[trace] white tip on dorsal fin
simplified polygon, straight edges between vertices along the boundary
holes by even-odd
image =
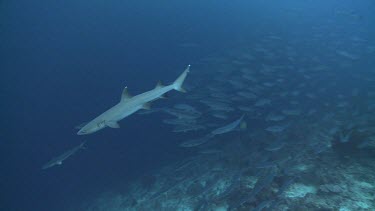
[[[151,103],[149,102],[144,104],[143,104],[142,108],[147,110],[151,109]]]
[[[132,97],[129,93],[127,89],[127,85],[123,90],[121,97],[121,101],[122,101],[132,98]]]
[[[158,81],[158,82],[155,88],[160,88],[164,87],[164,86],[161,81]]]

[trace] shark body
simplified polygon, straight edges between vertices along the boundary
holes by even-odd
[[[57,165],[62,165],[63,161],[65,160],[74,154],[81,149],[82,149],[86,148],[84,146],[85,142],[82,142],[81,144],[71,149],[56,157],[51,159],[51,160],[44,165],[42,167],[43,170],[54,166]]]
[[[188,65],[184,72],[175,80],[175,82],[167,86],[164,86],[159,83],[155,88],[151,90],[135,96],[131,96],[128,92],[126,86],[124,89],[121,98],[120,102],[97,117],[88,123],[79,130],[77,134],[82,135],[90,134],[98,131],[106,127],[117,128],[121,127],[117,122],[141,109],[150,109],[150,102],[162,98],[164,94],[172,90],[184,92],[182,85],[187,75],[190,70],[190,65]]]

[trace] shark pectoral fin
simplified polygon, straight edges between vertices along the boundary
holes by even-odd
[[[143,104],[142,109],[146,109],[147,110],[151,109],[151,103],[148,102],[148,103]]]
[[[121,97],[121,101],[127,100],[133,97],[129,94],[129,93],[127,89],[127,86],[126,86],[123,91]]]
[[[85,141],[81,143],[79,148],[82,149],[86,149],[88,147],[85,146],[86,142],[87,141]]]
[[[167,99],[168,97],[167,93],[164,94],[158,98],[162,99]]]
[[[158,81],[157,85],[156,85],[155,89],[164,87],[164,86],[161,81]]]
[[[106,125],[111,128],[120,128],[120,126],[117,122],[113,121],[108,121],[110,122],[106,122]]]
[[[178,91],[182,92],[183,93],[187,93],[187,92],[184,88],[180,87]]]
[[[246,130],[247,128],[247,122],[243,120],[242,120],[240,124],[240,130]]]

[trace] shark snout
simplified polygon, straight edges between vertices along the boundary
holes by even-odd
[[[85,134],[81,131],[78,131],[77,134],[78,135],[82,135]]]
[[[99,129],[101,128],[95,127],[86,126],[84,127],[77,132],[77,135],[85,135],[90,134],[95,132]]]
[[[81,129],[81,131],[80,129],[77,133],[77,135],[83,135],[88,134],[86,130]]]

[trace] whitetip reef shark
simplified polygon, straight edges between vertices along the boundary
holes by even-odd
[[[150,102],[162,98],[164,94],[172,90],[176,90],[182,92],[186,91],[181,87],[186,77],[190,70],[190,66],[189,64],[182,74],[170,85],[164,86],[159,82],[155,88],[151,90],[135,96],[131,96],[128,92],[126,86],[123,91],[120,102],[103,113],[85,125],[78,131],[77,135],[84,135],[93,133],[98,131],[106,127],[115,128],[119,128],[118,120],[119,121],[141,109],[150,109]]]
[[[43,171],[44,170],[51,167],[58,165],[62,165],[63,161],[65,160],[74,154],[81,149],[84,149],[85,142],[82,142],[81,144],[71,149],[56,157],[52,158],[49,162],[42,166]]]

